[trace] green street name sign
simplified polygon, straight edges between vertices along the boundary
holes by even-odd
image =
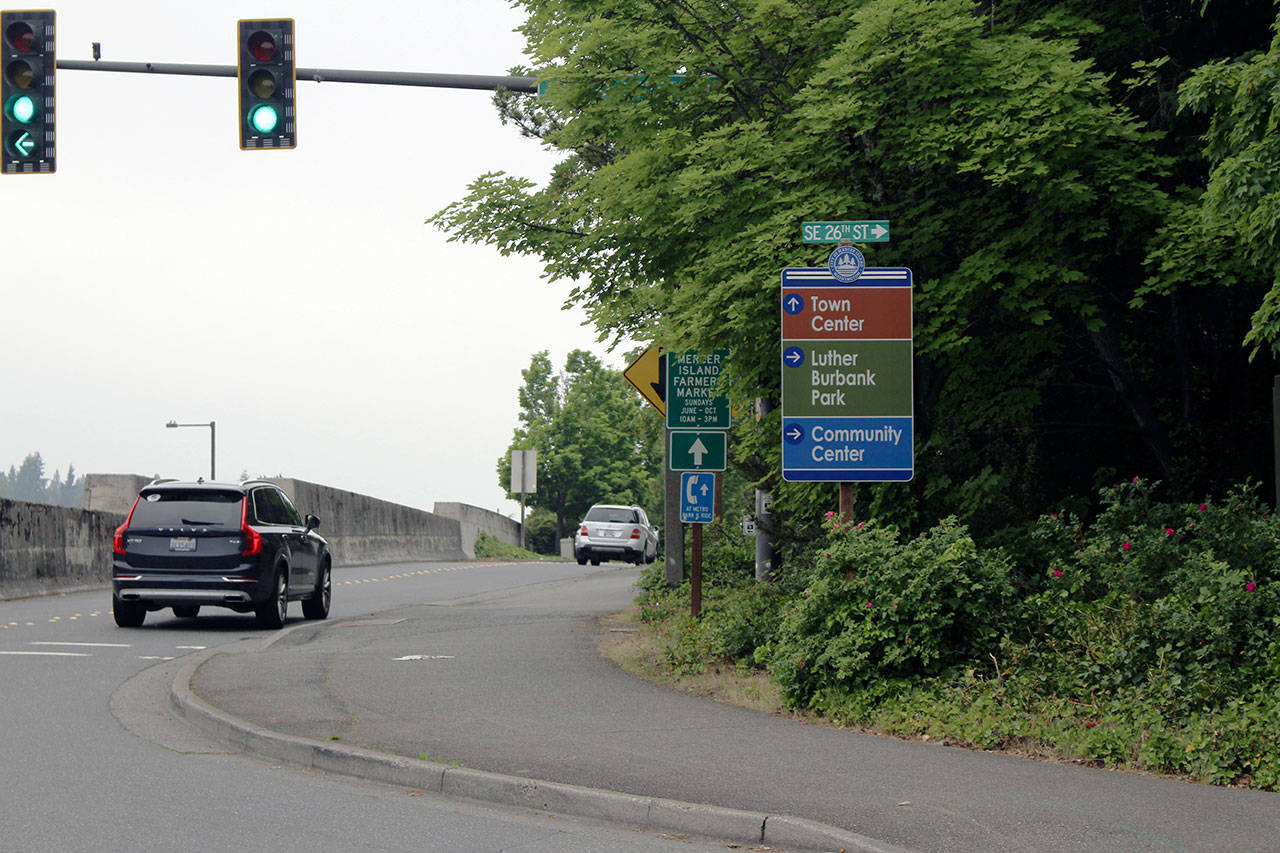
[[[669,433],[668,469],[672,471],[724,471],[726,467],[727,447],[727,433],[719,430],[695,431],[678,431],[674,430]]]
[[[806,243],[839,243],[845,240],[859,243],[886,242],[890,241],[889,220],[884,220],[861,221],[803,222],[801,231],[802,241]]]
[[[726,395],[718,392],[720,373],[730,354],[729,349],[718,349],[707,355],[691,351],[682,354],[666,353],[667,365],[665,376],[666,424],[669,429],[728,429],[730,425],[730,406]]]

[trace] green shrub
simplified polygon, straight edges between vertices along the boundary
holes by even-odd
[[[1025,622],[1013,631],[1021,640],[1024,665],[1036,673],[1037,689],[1092,702],[1096,695],[1130,695],[1176,717],[1215,707],[1259,681],[1276,679],[1273,637],[1280,611],[1277,523],[1246,489],[1236,489],[1223,502],[1181,506],[1153,501],[1151,486],[1137,480],[1103,492],[1106,508],[1091,527],[1052,517],[1042,519],[1036,534],[1039,542],[1056,541],[1057,551],[1049,555],[1040,587],[1025,603]]]
[[[1004,608],[1011,592],[1009,564],[999,552],[979,552],[964,526],[949,518],[920,537],[902,542],[898,530],[869,523],[842,525],[832,517],[827,520],[827,537],[809,574],[807,587],[784,608],[775,640],[757,653],[777,680],[788,703],[805,707],[820,693],[863,688],[882,679],[914,679],[942,674],[948,667],[967,661],[985,659],[998,641]]]
[[[478,531],[474,546],[475,556],[480,559],[540,560],[546,558],[500,540],[484,531]]]

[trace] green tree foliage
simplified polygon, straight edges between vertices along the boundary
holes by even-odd
[[[78,479],[73,465],[68,467],[66,479],[62,478],[61,473],[55,470],[52,478],[45,478],[45,464],[39,451],[26,456],[20,466],[10,466],[7,474],[0,472],[0,497],[23,501],[77,507],[81,505],[84,482],[82,477]]]
[[[1176,111],[1176,89],[1195,66],[1262,47],[1276,8],[1266,3],[1166,0],[1107,6],[1084,0],[975,3],[970,0],[675,0],[526,0],[528,49],[547,88],[545,97],[498,96],[502,118],[564,155],[545,186],[502,174],[481,175],[464,198],[428,220],[461,238],[540,257],[548,276],[577,282],[570,296],[606,335],[653,339],[675,348],[731,348],[734,389],[752,398],[778,396],[778,269],[824,264],[827,249],[801,245],[797,227],[803,219],[891,219],[894,242],[868,248],[869,264],[911,267],[915,274],[916,479],[908,486],[865,488],[860,505],[918,529],[952,513],[983,536],[1069,495],[1089,495],[1118,472],[1154,474],[1184,495],[1270,466],[1265,395],[1273,365],[1267,357],[1249,364],[1241,343],[1270,284],[1256,270],[1276,255],[1274,51],[1260,58],[1209,65],[1184,91],[1192,107],[1213,107],[1209,157],[1252,177],[1231,183],[1220,166],[1208,194],[1196,114]],[[832,501],[832,487],[780,484],[778,412],[740,425],[731,439],[737,465],[773,489],[795,539]],[[1264,304],[1254,342],[1275,338],[1280,297]],[[1219,241],[1205,232],[1203,217],[1242,220]]]
[[[1185,110],[1209,113],[1210,121],[1203,151],[1214,167],[1195,223],[1210,233],[1223,235],[1242,250],[1243,258],[1270,285],[1246,339],[1258,350],[1280,351],[1280,15],[1276,16],[1276,36],[1266,51],[1203,65],[1182,87],[1182,102]]]
[[[509,449],[536,449],[538,457],[537,492],[526,496],[526,504],[555,519],[551,550],[594,502],[611,502],[651,506],[661,465],[661,444],[654,440],[656,418],[642,408],[642,403],[616,370],[606,367],[595,354],[576,349],[568,354],[563,371],[554,373],[547,350],[535,354],[523,372],[524,384],[519,391],[519,422]],[[497,462],[499,481],[504,490],[510,485],[511,457],[509,452]]]

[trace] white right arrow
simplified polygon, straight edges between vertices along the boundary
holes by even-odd
[[[877,223],[872,230],[873,235],[878,238],[888,233],[888,229],[885,228]]]
[[[700,467],[702,464],[703,456],[709,452],[708,448],[702,443],[700,437],[695,439],[695,441],[690,448],[690,452],[694,459],[694,465]]]

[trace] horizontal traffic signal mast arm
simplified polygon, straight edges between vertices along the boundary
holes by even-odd
[[[296,72],[298,81],[394,85],[481,90],[495,90],[501,88],[516,92],[537,93],[537,78],[528,76],[477,75],[330,69],[297,68]],[[118,62],[58,59],[56,63],[59,70],[120,72],[219,77],[237,77],[237,66],[138,62]]]

